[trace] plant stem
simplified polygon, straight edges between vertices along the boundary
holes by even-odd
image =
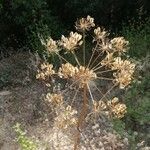
[[[83,63],[85,67],[85,32],[83,30]]]
[[[75,53],[76,52],[72,52],[73,55],[78,65],[80,66],[80,63]]]
[[[88,89],[86,83],[83,88],[83,105],[81,113],[79,117],[79,118],[77,126],[77,133],[75,141],[74,150],[77,150],[80,140],[80,135],[81,137],[80,132],[80,131],[83,127],[85,119],[87,115],[88,105],[87,91]]]

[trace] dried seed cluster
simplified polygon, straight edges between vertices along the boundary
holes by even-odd
[[[47,93],[47,96],[46,94],[45,100],[49,102],[55,106],[60,106],[63,102],[63,96],[60,94],[53,93],[51,94],[52,93]]]
[[[128,48],[129,42],[124,39],[124,37],[119,37],[115,38],[110,41],[112,45],[113,50],[120,53],[125,52],[127,52],[125,51],[129,49]]]
[[[101,100],[98,101],[94,100],[93,103],[93,113],[97,113],[104,112],[108,115],[110,116],[114,115],[114,117],[119,118],[123,118],[127,111],[126,110],[126,105],[119,102],[119,99],[117,97],[113,98],[113,99],[106,102],[105,102]]]
[[[87,31],[91,29],[91,27],[94,27],[95,26],[94,19],[95,18],[93,18],[88,15],[87,18],[82,18],[76,21],[75,26],[78,31],[83,31],[81,32]]]
[[[53,65],[48,63],[45,63],[41,64],[40,70],[37,71],[38,73],[36,76],[37,79],[41,79],[45,80],[50,77],[54,74],[55,74],[55,71],[53,69]]]
[[[126,110],[127,108],[125,104],[120,103],[117,97],[113,98],[112,100],[107,102],[107,104],[109,107],[112,113],[113,113],[115,117],[119,118],[123,118],[127,111]]]
[[[83,66],[75,67],[72,65],[68,63],[64,64],[61,65],[63,66],[59,68],[59,72],[58,73],[60,77],[69,78],[74,79],[72,80],[77,81],[78,84],[79,82],[79,86],[82,87],[86,84],[87,84],[94,79],[98,78],[97,77],[96,73],[93,72],[95,71],[88,69],[90,68],[87,68]]]
[[[65,129],[69,127],[67,126],[73,126],[77,124],[78,120],[76,116],[77,115],[77,111],[73,109],[69,104],[67,107],[65,107],[61,106],[58,112],[55,113],[57,113],[57,117],[55,119],[55,126],[59,127],[57,128],[61,128]]]
[[[113,62],[111,67],[113,70],[117,70],[118,71],[113,74],[115,78],[114,81],[115,82],[121,84],[119,85],[121,89],[125,88],[127,86],[131,83],[132,80],[135,67],[135,64],[134,64],[127,60],[122,60],[121,57],[116,57],[118,58],[114,58],[114,62]]]
[[[83,44],[81,43],[83,43],[81,39],[82,39],[82,35],[78,34],[77,32],[73,33],[74,32],[70,32],[70,36],[68,37],[64,37],[66,36],[62,35],[61,40],[59,44],[61,44],[59,45],[64,47],[62,48],[64,48],[68,51],[66,52],[71,52],[75,50],[77,48],[79,48],[77,47]]]
[[[105,110],[107,107],[104,101],[101,100],[99,101],[94,100],[93,103],[93,112],[99,112]]]
[[[45,42],[42,38],[41,41],[42,45],[44,45],[46,49],[49,53],[58,53],[59,51],[59,49],[56,41],[54,41],[50,36],[48,39],[47,38]]]

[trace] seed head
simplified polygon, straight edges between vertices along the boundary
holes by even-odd
[[[124,37],[118,37],[116,38],[115,38],[110,41],[112,45],[114,51],[119,53],[120,55],[122,52],[126,52],[128,48],[129,42],[124,39]]]
[[[41,41],[42,45],[44,45],[47,51],[51,54],[51,53],[55,53],[59,52],[59,49],[56,43],[56,41],[54,41],[50,36],[48,39],[47,38],[45,42],[42,38]]]
[[[52,105],[57,106],[61,105],[63,102],[63,96],[60,94],[51,93],[53,94],[49,93],[47,93],[46,98],[45,96],[45,100],[51,103]]]
[[[81,39],[82,39],[82,35],[81,35],[76,32],[75,33],[71,32],[70,31],[70,36],[68,38],[63,35],[62,35],[60,43],[59,42],[60,46],[61,46],[67,50],[67,52],[71,52],[75,50],[78,46],[82,45],[82,43],[83,43]]]
[[[98,28],[94,29],[95,38],[94,39],[95,41],[99,40],[103,40],[102,41],[109,35],[105,30],[100,28],[99,26]]]
[[[72,64],[68,63],[64,64],[62,64],[62,65],[59,69],[58,74],[61,78],[64,77],[62,78],[67,78],[74,77],[76,73],[76,72],[78,69],[78,68],[73,66]]]
[[[78,31],[83,31],[81,32],[88,31],[92,28],[90,27],[94,27],[95,26],[94,22],[94,18],[93,18],[88,15],[87,18],[82,18],[76,21],[75,26]]]
[[[119,103],[119,101],[117,97],[114,98],[110,101],[107,102],[107,104],[109,108],[114,115],[115,117],[120,118],[124,117],[125,113],[127,112],[126,109],[127,108],[125,104]]]
[[[53,69],[53,65],[48,63],[44,63],[40,65],[42,66],[41,67],[39,71],[38,69],[38,74],[36,75],[36,79],[43,79],[44,80],[49,77],[53,75],[54,73],[55,75],[55,71]]]
[[[87,84],[91,81],[97,78],[97,77],[96,73],[92,70],[90,70],[90,69],[83,66],[80,66],[78,70],[77,70],[75,75],[74,78],[75,76],[74,80],[79,80],[79,82],[78,82],[80,87],[82,88],[83,86]]]
[[[99,101],[95,101],[94,99],[93,104],[93,110],[94,112],[98,112],[102,111],[106,109],[106,104],[101,100]]]
[[[74,109],[69,105],[66,107],[64,107],[60,108],[61,111],[57,113],[57,117],[55,119],[55,123],[58,128],[62,128],[65,129],[69,127],[67,126],[72,126],[77,124],[77,120],[76,115],[77,115],[77,111]]]

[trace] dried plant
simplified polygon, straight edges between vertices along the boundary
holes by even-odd
[[[60,90],[55,93],[48,93],[44,99],[49,102],[55,111],[56,117],[54,123],[58,128],[62,128],[66,129],[71,126],[76,128],[76,134],[75,139],[74,150],[75,150],[79,147],[80,141],[81,132],[84,128],[85,123],[90,117],[102,114],[106,114],[109,118],[114,117],[121,118],[125,116],[126,110],[126,105],[120,102],[117,97],[112,98],[108,97],[110,92],[116,87],[123,89],[127,87],[132,82],[135,64],[130,61],[125,59],[125,53],[128,49],[129,42],[122,37],[117,37],[109,40],[109,33],[103,29],[99,27],[95,28],[93,34],[93,39],[92,44],[94,45],[93,49],[89,52],[91,55],[89,59],[86,53],[86,46],[85,44],[89,29],[90,31],[95,26],[94,19],[89,16],[85,18],[78,19],[75,25],[76,29],[82,34],[71,32],[68,38],[62,35],[61,40],[55,41],[51,38],[47,39],[46,42],[42,42],[49,54],[55,53],[61,61],[61,65],[58,69],[54,64],[43,63],[38,71],[37,79],[41,79],[49,82],[50,86],[53,78],[59,78],[67,81],[70,85],[64,89]],[[91,83],[95,83],[99,80],[104,80],[112,82],[112,87],[103,93],[96,84],[93,84],[96,90],[99,94],[99,99],[96,99],[92,90]],[[61,54],[65,51],[66,56],[69,52],[71,54],[76,62],[76,64],[68,61],[66,57],[64,58]],[[65,93],[69,91],[72,87],[75,93],[73,97],[68,100],[65,99]],[[81,96],[83,100],[77,104],[78,99],[77,95]],[[82,56],[82,61],[78,58]],[[60,53],[61,49],[63,51]],[[88,62],[85,60],[89,60]]]

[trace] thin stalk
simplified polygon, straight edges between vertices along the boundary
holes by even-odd
[[[85,32],[83,30],[83,63],[85,67]]]
[[[80,82],[78,81],[82,78],[80,78],[78,79],[70,85],[68,85],[70,86],[66,88],[62,93],[62,94],[66,92],[68,89],[69,91],[69,87],[70,89],[75,83]]]
[[[73,55],[78,65],[80,66],[80,63],[75,53],[76,52],[72,52]]]
[[[87,69],[91,64],[91,62],[93,58],[95,52],[97,48],[97,44],[92,52],[92,54],[90,58],[89,62],[87,66]]]
[[[93,102],[94,100],[94,99],[90,88],[88,84],[87,86],[90,94],[90,96],[92,100]]]
[[[102,53],[101,51],[92,63],[90,67],[93,69],[98,66],[101,62],[97,64],[97,65],[92,68],[92,67],[99,57],[100,57]]]
[[[95,71],[105,66],[110,63],[110,61],[105,64],[96,68],[97,67],[91,68]],[[100,61],[99,65],[101,63]]]
[[[79,88],[81,87],[78,87],[78,88],[75,93],[75,94],[71,103],[71,107],[72,106],[76,97],[78,92],[79,92]]]
[[[87,115],[88,105],[87,90],[87,84],[85,84],[83,88],[83,105],[80,116],[79,117],[77,127],[78,132],[77,133],[75,141],[74,150],[77,150],[80,140],[81,135],[80,131],[83,127],[85,119]]]
[[[95,85],[94,85],[97,90],[99,91],[103,98],[104,96],[107,100],[106,94],[105,96],[100,89]]]
[[[63,57],[57,53],[55,54],[59,56],[57,57],[59,57],[65,61],[65,62],[69,63],[69,61],[68,61]]]
[[[106,70],[104,71],[96,72],[96,74],[100,74],[113,71],[115,70]]]
[[[98,79],[105,80],[112,80],[110,81],[114,80],[114,79],[103,77],[97,77]]]
[[[103,96],[100,100],[101,100],[105,97],[106,97],[107,94],[113,90],[113,89],[116,85],[115,83]]]

